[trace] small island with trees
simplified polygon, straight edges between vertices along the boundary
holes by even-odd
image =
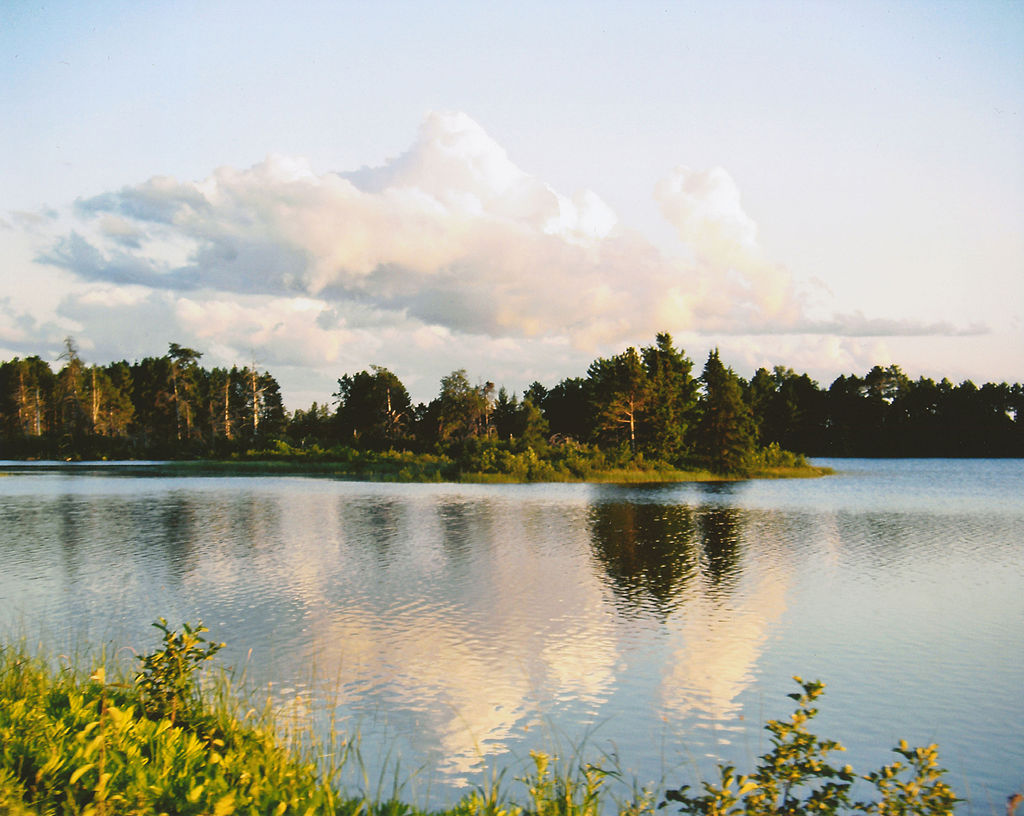
[[[381,366],[341,376],[331,400],[286,412],[277,379],[253,366],[204,369],[199,351],[171,342],[166,355],[99,365],[85,364],[72,338],[66,339],[58,371],[40,356],[0,362],[0,459],[165,460],[224,470],[308,470],[365,479],[412,481],[665,481],[819,475],[827,470],[809,465],[804,457],[1024,457],[1024,390],[1020,384],[911,380],[897,365],[875,366],[864,376],[839,376],[827,389],[786,367],[760,368],[746,381],[721,361],[717,348],[710,352],[700,373],[668,333],[659,333],[652,345],[593,360],[585,373],[547,387],[536,381],[520,396],[489,381],[473,383],[462,368],[442,377],[436,398],[416,405],[398,376]]]

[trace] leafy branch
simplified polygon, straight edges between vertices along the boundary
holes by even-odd
[[[938,764],[937,745],[909,749],[904,740],[894,749],[906,762],[896,761],[866,775],[857,774],[849,765],[837,767],[829,761],[829,754],[845,750],[837,741],[817,738],[806,726],[819,713],[814,703],[823,694],[824,684],[818,681],[806,682],[795,676],[803,691],[789,695],[798,705],[788,721],[769,720],[764,728],[771,734],[771,750],[760,757],[760,763],[750,775],[737,774],[733,766],[719,765],[719,782],[703,782],[701,793],[690,793],[689,785],[667,790],[661,808],[677,802],[681,813],[699,816],[801,816],[858,812],[888,816],[948,816],[958,799],[942,778],[945,772]],[[863,802],[852,799],[851,788],[858,779],[873,784],[880,797],[877,801]]]
[[[166,619],[162,617],[152,624],[163,632],[163,648],[138,658],[142,663],[142,668],[135,678],[135,683],[142,694],[147,715],[154,718],[168,717],[174,723],[181,715],[191,713],[195,705],[195,673],[201,664],[213,658],[226,644],[211,642],[201,635],[209,630],[200,622],[194,626],[184,622],[181,632],[171,630]]]

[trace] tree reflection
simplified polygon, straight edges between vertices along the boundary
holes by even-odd
[[[736,508],[709,503],[696,507],[684,504],[667,504],[630,501],[609,501],[593,504],[588,515],[593,552],[603,568],[616,595],[634,612],[653,611],[665,616],[685,602],[688,586],[696,575],[703,576],[702,584],[713,590],[729,592],[735,585],[741,569],[742,514]]]
[[[88,531],[82,519],[89,507],[79,499],[67,494],[61,494],[55,503],[56,516],[59,526],[59,539],[63,552],[64,564],[67,575],[72,580],[77,580],[80,566],[81,557],[78,551],[80,544],[88,540]]]
[[[154,517],[152,529],[157,531],[157,543],[167,565],[168,574],[177,580],[193,571],[198,564],[197,541],[196,506],[190,495],[183,491],[172,491],[153,507],[152,513]]]
[[[388,563],[392,556],[392,550],[399,538],[399,533],[405,525],[403,507],[393,498],[376,497],[363,501],[354,502],[346,497],[339,500],[339,513],[343,528],[353,540],[369,542],[383,563]]]
[[[441,541],[444,552],[453,564],[469,563],[474,548],[488,546],[492,539],[491,520],[486,504],[461,500],[446,500],[438,503],[436,512],[442,531]]]
[[[638,612],[649,611],[666,614],[678,604],[686,584],[697,569],[694,514],[690,506],[650,504],[622,501],[597,503],[590,508],[589,522],[593,551],[609,578],[612,589],[629,607]]]
[[[735,581],[740,569],[741,514],[736,508],[719,508],[709,507],[701,511],[698,516],[704,570],[711,585],[717,588],[728,589]]]
[[[719,589],[730,589],[740,571],[742,528],[743,515],[734,505],[733,498],[742,488],[739,482],[707,482],[696,485],[703,501],[698,513],[698,523],[703,561],[702,567],[710,586]]]

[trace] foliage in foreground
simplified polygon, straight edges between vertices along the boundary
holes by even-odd
[[[108,683],[105,670],[98,666],[88,678],[71,669],[53,670],[39,658],[29,658],[24,651],[5,646],[0,654],[0,813],[99,816],[115,814],[311,814],[348,812],[328,774],[322,774],[313,756],[300,750],[287,751],[270,717],[227,700],[205,700],[195,693],[194,671],[220,647],[203,639],[204,626],[185,627],[185,633],[171,633],[161,619],[165,647],[141,659],[143,665],[133,681],[120,678]]]
[[[897,814],[919,814],[923,816],[938,816],[951,813],[958,799],[942,778],[945,771],[938,766],[936,744],[910,749],[904,740],[893,750],[903,758],[865,775],[858,774],[848,765],[837,767],[829,762],[828,755],[844,749],[838,742],[820,739],[806,729],[807,723],[818,713],[813,702],[823,693],[824,685],[819,682],[804,682],[797,676],[803,692],[788,695],[797,702],[797,709],[788,721],[769,720],[765,727],[771,735],[772,749],[761,757],[758,767],[749,775],[738,775],[733,766],[719,766],[720,782],[703,782],[703,793],[689,794],[689,785],[667,791],[664,806],[671,802],[679,803],[680,813],[719,816],[738,813],[747,816],[798,816],[855,812],[893,816]],[[876,801],[858,801],[853,798],[853,786],[859,779],[872,784],[879,796]]]
[[[16,816],[146,814],[344,814],[354,816],[418,816],[424,811],[401,802],[339,792],[335,781],[349,753],[345,744],[328,767],[309,742],[288,740],[275,725],[271,711],[257,712],[233,696],[198,692],[195,672],[223,646],[204,639],[205,627],[185,624],[182,632],[172,631],[162,617],[155,625],[164,633],[162,648],[140,658],[141,668],[132,678],[109,681],[101,664],[87,677],[73,668],[56,669],[22,649],[0,645],[0,812]],[[769,720],[772,748],[750,775],[738,775],[732,766],[719,766],[720,780],[703,783],[700,794],[685,786],[665,791],[663,800],[635,783],[627,797],[614,797],[606,783],[622,776],[575,754],[566,763],[541,752],[531,752],[534,768],[518,781],[525,787],[524,804],[516,804],[497,783],[476,789],[444,813],[454,816],[596,816],[616,812],[624,816],[654,816],[658,809],[678,807],[679,813],[709,816],[755,816],[854,813],[933,816],[951,813],[957,800],[938,765],[936,745],[910,749],[903,741],[895,750],[902,759],[865,775],[829,763],[828,754],[843,750],[837,742],[820,739],[806,730],[824,685],[797,679],[803,692],[790,695],[798,704],[789,721]],[[856,784],[877,794],[870,802],[853,799]]]

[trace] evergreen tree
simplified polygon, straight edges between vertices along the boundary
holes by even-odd
[[[134,416],[134,408],[132,404],[125,371],[119,368],[114,369],[115,376],[111,376],[109,369],[91,365],[86,372],[85,377],[91,432],[96,435],[122,438],[127,437],[129,424]]]
[[[209,372],[206,399],[210,426],[211,442],[215,445],[229,443],[239,436],[241,424],[238,373],[237,368],[230,369],[215,367]]]
[[[778,429],[772,421],[771,415],[774,410],[775,400],[777,393],[777,381],[765,367],[759,367],[745,389],[745,399],[750,409],[756,429],[756,437],[759,444],[765,446],[777,440]]]
[[[70,336],[64,339],[65,348],[58,358],[66,361],[57,378],[57,390],[58,394],[57,409],[59,426],[62,436],[62,448],[67,448],[66,453],[72,453],[75,445],[90,430],[85,402],[84,364],[78,354],[78,348]]]
[[[543,414],[529,396],[520,401],[514,393],[510,398],[506,389],[502,386],[494,403],[493,422],[499,440],[515,441],[518,447],[524,449],[528,447],[533,449],[546,448],[549,426]]]
[[[749,455],[754,449],[754,425],[749,409],[745,403],[739,379],[731,369],[724,366],[719,357],[719,353],[716,348],[710,353],[701,377],[703,392],[699,407],[700,419],[697,426],[696,449],[703,462],[713,472],[725,474],[743,473]]]
[[[642,357],[649,384],[646,411],[646,427],[644,435],[644,450],[650,455],[674,463],[680,463],[688,454],[687,436],[696,406],[697,386],[691,375],[692,363],[681,351],[674,348],[671,336],[667,333],[659,333],[656,338],[656,345],[642,349]]]
[[[259,427],[262,440],[270,439],[284,432],[287,419],[278,382],[269,372],[264,372],[258,376],[258,386],[262,396],[259,407]]]
[[[591,398],[591,381],[577,377],[564,379],[544,395],[542,402],[537,402],[529,391],[527,395],[536,406],[541,408],[552,434],[580,441],[591,439],[595,432],[595,425],[593,417],[593,404]]]
[[[524,394],[524,399],[528,399],[538,408],[542,407],[548,395],[548,391],[539,381],[533,381]]]
[[[324,443],[333,436],[333,427],[332,415],[327,404],[318,404],[315,400],[308,410],[296,409],[288,421],[286,429],[288,435],[295,444],[304,447],[319,443]]]
[[[168,358],[170,362],[170,394],[174,410],[176,436],[178,441],[192,439],[195,421],[195,409],[199,388],[199,375],[197,361],[202,357],[202,353],[173,342],[169,344]]]
[[[482,449],[476,440],[494,436],[545,456],[549,436],[616,445],[619,456],[627,450],[679,464],[695,455],[715,471],[739,472],[757,443],[811,455],[863,456],[1024,456],[1024,391],[1020,384],[910,380],[897,365],[874,366],[865,377],[839,376],[825,392],[809,377],[782,366],[758,369],[748,385],[721,363],[717,350],[711,353],[699,382],[692,378],[692,364],[663,332],[652,346],[593,361],[586,378],[567,378],[549,390],[535,381],[521,400],[489,382],[472,386],[461,368],[442,379],[440,395],[428,405],[413,406],[397,376],[380,366],[339,379],[338,411],[332,416],[324,404],[286,417],[278,383],[271,374],[252,367],[205,370],[198,365],[200,353],[171,342],[166,356],[87,367],[71,338],[66,338],[58,374],[39,356],[0,362],[0,439],[8,456],[52,456],[145,455],[153,457],[218,454],[265,446],[284,431],[300,445],[334,444],[344,428],[345,441],[371,450],[397,446],[424,451],[435,441],[451,446],[452,455],[475,454]]]
[[[246,366],[240,370],[233,366],[231,373],[234,397],[233,404],[237,406],[238,424],[238,435],[248,445],[257,447],[273,436],[283,431],[285,424],[285,416],[278,383],[268,372],[261,372],[254,367]]]
[[[55,423],[54,395],[56,386],[56,378],[49,364],[37,355],[22,359],[16,358],[0,365],[0,413],[4,435],[10,439],[27,438],[39,439],[53,430]]]
[[[872,368],[863,380],[863,387],[868,397],[891,405],[894,400],[907,393],[911,383],[898,365],[892,364],[884,369],[877,365]]]
[[[825,399],[817,384],[805,374],[797,376],[791,368],[775,366],[771,373],[764,368],[759,368],[745,390],[745,398],[753,416],[757,432],[757,442],[762,448],[774,443],[785,449],[806,454],[823,453],[825,446]]]
[[[387,369],[377,365],[371,366],[372,372],[362,371],[354,375],[344,375],[338,381],[338,391],[334,395],[338,402],[336,415],[338,428],[343,442],[372,449],[384,449],[395,446],[403,437],[409,426],[411,418],[411,400],[405,387],[396,375]]]
[[[599,358],[592,363],[588,370],[588,375],[591,385],[590,393],[593,401],[598,433],[608,439],[622,439],[628,443],[633,454],[637,449],[637,439],[644,412],[652,396],[650,379],[635,348],[630,347],[624,353],[608,358]]]
[[[863,381],[855,375],[840,375],[831,384],[828,391],[826,417],[827,439],[827,454],[833,456],[847,456],[866,455],[865,447],[870,431],[870,421],[863,399]]]
[[[515,435],[522,448],[528,447],[537,450],[546,449],[550,430],[542,411],[536,406],[531,398],[527,397],[520,402],[515,416],[516,422]]]
[[[520,404],[516,394],[509,395],[506,388],[502,386],[498,391],[493,410],[493,424],[499,440],[511,440],[518,433],[518,416]]]

